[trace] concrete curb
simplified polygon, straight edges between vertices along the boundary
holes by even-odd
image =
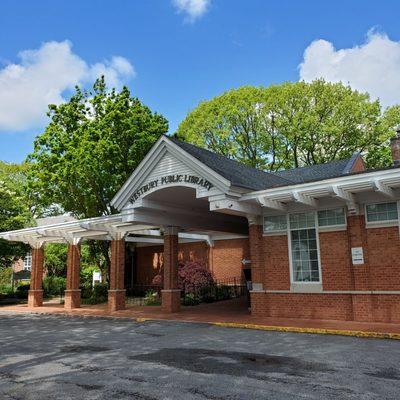
[[[230,323],[218,322],[213,322],[212,325],[222,327],[234,328],[249,329],[267,331],[289,332],[294,333],[320,334],[327,335],[335,335],[355,337],[365,338],[388,339],[396,340],[400,340],[400,333],[394,333],[374,332],[362,331],[340,330],[317,328],[308,328],[290,327],[274,326],[270,326],[251,324]]]

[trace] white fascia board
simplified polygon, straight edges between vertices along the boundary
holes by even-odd
[[[132,190],[140,181],[146,175],[150,173],[152,168],[160,161],[162,157],[166,152],[166,148],[163,140],[159,140],[145,157],[139,164],[121,188],[110,202],[111,206],[119,209],[127,202],[129,197]]]
[[[254,191],[243,195],[240,201],[251,200],[256,200],[259,196],[264,196],[268,198],[272,197],[276,200],[280,198],[284,198],[296,191],[300,192],[307,192],[308,196],[318,195],[322,191],[335,186],[350,191],[360,192],[366,190],[366,188],[371,188],[371,180],[377,179],[386,181],[390,180],[392,186],[400,186],[400,169],[395,169],[364,173],[334,178],[326,179],[321,181],[299,184],[289,185],[281,187],[267,189],[259,191]]]
[[[43,232],[46,236],[51,235],[61,236],[60,232],[67,233],[71,233],[77,230],[92,230],[99,231],[95,228],[100,224],[118,222],[122,223],[123,214],[116,214],[114,215],[90,218],[80,220],[64,222],[56,224],[45,225],[38,227],[32,227],[0,233],[0,238],[3,238],[7,240],[12,240],[7,238],[11,236],[14,238],[21,237],[33,239],[43,237]]]
[[[300,191],[294,191],[293,194],[294,201],[297,203],[300,203],[314,208],[318,206],[317,205],[316,199]]]
[[[141,161],[128,179],[122,186],[115,195],[111,201],[110,204],[115,207],[118,208],[121,202],[125,192],[128,190],[131,185],[132,179],[133,181],[138,174],[138,172],[142,170],[149,159],[153,157],[154,153],[160,150],[160,144],[164,141],[165,137],[161,136],[146,155]]]
[[[231,186],[231,182],[216,172],[212,169],[201,162],[174,143],[169,140],[167,142],[168,150],[182,162],[186,164],[188,162],[193,169],[200,174],[205,174],[208,179],[219,189],[223,190]]]
[[[164,242],[164,239],[162,238],[156,238],[138,237],[126,237],[125,240],[126,242],[139,243],[144,243],[161,244],[161,246]]]
[[[135,186],[157,163],[156,158],[160,159],[167,151],[169,152],[180,161],[188,166],[201,175],[204,175],[214,186],[223,191],[230,187],[230,181],[223,177],[188,153],[163,135],[156,143],[149,152],[139,164],[132,174],[114,197],[110,204],[118,209],[120,209],[128,200],[130,192]]]
[[[261,207],[257,205],[241,202],[236,201],[238,200],[230,199],[223,199],[219,200],[214,200],[210,201],[210,211],[222,211],[227,210],[235,212],[242,215],[251,214],[257,214],[255,215],[261,214]]]
[[[391,187],[382,180],[376,179],[372,181],[372,183],[374,190],[375,191],[382,194],[390,199],[395,199],[396,197],[395,193]]]
[[[263,207],[268,208],[275,210],[282,211],[286,211],[287,208],[286,205],[279,201],[277,201],[272,199],[268,199],[268,198],[264,196],[260,196],[256,198],[257,202]]]

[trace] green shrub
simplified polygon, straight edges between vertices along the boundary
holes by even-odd
[[[234,289],[232,286],[226,285],[221,285],[217,287],[216,288],[216,300],[225,300],[230,299],[234,297]]]
[[[107,302],[108,298],[108,288],[107,284],[101,284],[99,283],[95,285],[93,289],[91,289],[85,288],[81,289],[81,300],[82,304],[99,304]]]
[[[216,286],[212,285],[207,285],[209,286],[204,286],[200,288],[200,296],[202,300],[202,302],[209,303],[216,301]]]
[[[10,285],[11,284],[12,274],[13,272],[11,267],[7,267],[9,268],[0,268],[0,288],[6,285]]]
[[[90,266],[86,266],[81,268],[80,273],[80,283],[81,287],[90,288],[92,288],[93,276],[93,272],[95,272],[99,271],[99,269],[96,265],[92,265]]]
[[[62,277],[54,276],[46,276],[43,280],[43,285],[44,295],[45,297],[52,296],[56,296],[60,295],[65,291],[66,287],[66,278]]]
[[[153,290],[150,290],[146,292],[144,300],[144,304],[148,306],[152,306],[161,305],[161,301],[159,297],[157,292]]]
[[[13,296],[14,293],[13,288],[11,284],[4,284],[0,286],[0,293],[2,293],[5,297],[9,297]]]
[[[183,305],[188,306],[194,306],[200,304],[200,302],[198,298],[196,297],[194,293],[189,293],[185,295],[182,301]]]
[[[28,297],[28,292],[30,288],[30,284],[28,283],[22,283],[18,285],[18,286],[15,293],[16,297],[20,299],[27,299]]]

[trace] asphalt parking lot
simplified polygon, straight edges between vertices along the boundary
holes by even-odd
[[[130,320],[18,314],[0,312],[0,399],[26,400],[31,399],[134,399],[144,400],[165,399],[231,400],[240,399],[400,399],[400,341],[259,331],[216,327],[202,324],[150,321],[139,323]]]

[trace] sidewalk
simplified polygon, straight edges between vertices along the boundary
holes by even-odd
[[[43,307],[35,308],[30,308],[25,304],[0,307],[0,311],[27,312],[54,314],[63,314],[81,316],[119,317],[143,320],[147,319],[210,323],[217,325],[245,328],[313,333],[324,333],[341,334],[355,336],[386,337],[381,334],[388,334],[387,337],[400,338],[400,324],[326,320],[261,317],[252,317],[246,307],[245,299],[236,299],[189,307],[182,307],[181,312],[171,314],[163,313],[160,306],[129,306],[124,310],[110,313],[107,308],[107,304],[95,305],[85,305],[78,309],[67,312],[61,304],[45,303]],[[377,335],[371,335],[367,333],[377,333]]]

